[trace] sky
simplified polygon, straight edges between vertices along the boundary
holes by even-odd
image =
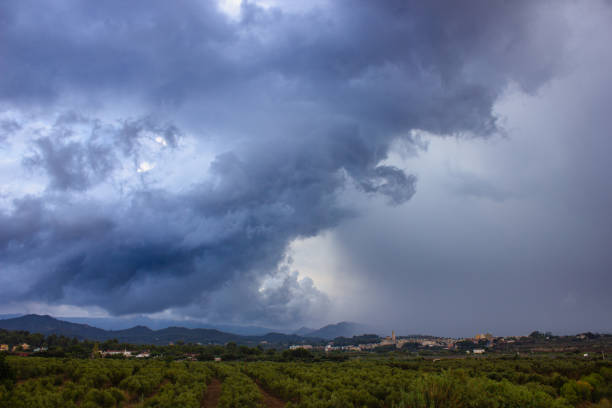
[[[340,321],[354,321],[403,334],[470,336],[482,331],[507,336],[539,330],[563,334],[585,331],[612,332],[612,166],[611,162],[612,96],[612,4],[609,0],[468,1],[264,0],[107,1],[103,2],[8,0],[0,8],[0,313],[47,313],[57,316],[142,317],[281,328],[316,327]]]

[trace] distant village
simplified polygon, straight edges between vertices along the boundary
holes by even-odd
[[[465,353],[484,354],[486,349],[477,347],[483,345],[487,348],[494,347],[496,342],[507,342],[511,343],[516,341],[516,337],[494,337],[491,333],[482,334],[478,334],[472,338],[465,338],[461,339],[451,338],[445,338],[429,336],[410,336],[398,337],[393,330],[391,336],[384,337],[377,342],[359,344],[339,345],[335,345],[333,340],[324,346],[304,344],[291,345],[289,348],[293,350],[298,349],[332,351],[372,351],[384,347],[388,347],[397,349],[410,348],[424,348],[454,350],[459,350],[458,343],[465,347]],[[471,345],[475,347],[468,347]]]
[[[31,353],[42,353],[48,351],[48,347],[32,347],[26,343],[22,343],[14,346],[10,347],[10,344],[0,344],[0,352],[11,352],[15,354],[22,355],[28,355]]]
[[[384,337],[375,342],[351,344],[351,339],[341,338],[343,344],[338,344],[337,338],[325,345],[297,344],[288,347],[292,350],[298,349],[345,352],[361,352],[402,350],[403,351],[446,351],[454,353],[460,353],[480,355],[490,351],[507,351],[512,350],[517,353],[521,350],[526,350],[530,352],[576,352],[578,348],[576,343],[583,343],[601,336],[590,333],[584,333],[573,336],[567,336],[561,337],[546,333],[534,332],[528,336],[495,336],[489,333],[480,333],[470,338],[458,338],[427,336],[397,336],[393,330],[391,336]],[[357,336],[352,339],[358,339],[364,336]],[[583,357],[588,357],[589,353],[585,353]],[[535,342],[539,344],[534,348]]]
[[[425,336],[405,337],[396,337],[394,330],[390,336],[382,338],[375,342],[360,344],[351,344],[337,345],[332,341],[325,345],[299,344],[288,346],[289,350],[303,349],[329,352],[374,351],[382,347],[387,347],[393,349],[400,349],[408,347],[455,350],[459,350],[458,344],[462,344],[466,348],[464,342],[469,343],[465,353],[483,354],[486,348],[492,347],[497,343],[503,342],[512,343],[516,338],[495,337],[490,334],[480,334],[468,339],[441,338]],[[103,357],[135,358],[139,359],[152,357],[148,350],[130,350],[126,349],[120,350],[94,350],[94,354]],[[0,352],[11,352],[18,355],[27,355],[46,352],[48,347],[39,347],[33,348],[27,343],[11,346],[7,344],[0,344]],[[185,354],[185,360],[195,360],[197,355]],[[347,342],[352,340],[347,338],[340,338]],[[484,343],[484,348],[476,348]],[[170,341],[169,346],[175,345]],[[369,337],[379,337],[373,335]]]
[[[556,336],[546,333],[533,332],[528,336],[514,336],[498,337],[488,333],[481,333],[469,338],[455,338],[418,335],[410,336],[397,336],[393,330],[391,335],[383,338],[373,334],[351,337],[338,337],[330,341],[318,341],[309,344],[307,339],[301,344],[286,345],[279,349],[291,352],[301,350],[323,353],[388,352],[396,351],[413,352],[423,355],[431,354],[435,355],[444,354],[483,355],[487,353],[500,352],[522,353],[545,352],[584,352],[583,357],[589,357],[589,352],[600,354],[612,352],[612,335],[604,335],[584,333],[573,336]],[[159,351],[153,352],[147,349],[137,349],[138,346],[126,344],[123,349],[99,349],[96,341],[90,354],[91,358],[124,358],[147,359],[163,356]],[[34,347],[24,342],[19,344],[0,344],[0,352],[10,353],[21,356],[45,355],[49,350],[47,346]],[[195,362],[200,356],[196,353],[182,349],[183,342],[179,342],[180,346],[173,355],[178,359]],[[257,345],[260,353],[267,349],[276,350],[277,345],[262,341]],[[197,343],[190,346],[228,347],[232,344],[235,348],[239,347],[234,343],[214,345]],[[210,360],[221,361],[221,356],[211,356]],[[174,342],[169,342],[166,348],[175,349]]]

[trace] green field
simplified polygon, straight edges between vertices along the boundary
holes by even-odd
[[[224,363],[185,361],[48,358],[8,356],[0,361],[0,407],[197,407],[214,405],[222,408],[279,406],[294,407],[499,407],[609,407],[612,394],[612,363],[605,361],[542,357],[532,358],[477,358],[429,360],[354,360],[343,362],[242,362]]]

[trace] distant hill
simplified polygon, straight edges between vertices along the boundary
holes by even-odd
[[[308,337],[278,333],[272,333],[256,336],[244,336],[220,331],[215,329],[197,328],[169,327],[158,330],[153,330],[145,326],[136,326],[128,329],[118,330],[105,330],[85,324],[75,323],[60,320],[47,315],[42,316],[33,314],[20,317],[0,320],[0,328],[8,330],[21,330],[48,335],[54,334],[69,337],[74,337],[81,340],[94,340],[101,341],[116,339],[121,342],[136,344],[150,344],[163,345],[173,342],[182,341],[186,343],[221,344],[232,342],[239,344],[254,345],[264,342],[277,345],[285,345],[299,343],[313,343],[322,342],[321,338]]]
[[[155,319],[144,316],[135,316],[133,317],[59,317],[59,319],[70,322],[77,323],[86,324],[107,330],[118,330],[127,329],[136,326],[145,326],[155,330],[171,327],[200,328],[213,329],[228,333],[249,336],[256,336],[279,331],[276,329],[257,326],[248,326],[206,323],[190,319],[185,320]],[[18,317],[16,316],[6,316],[9,317]]]
[[[354,336],[372,332],[372,329],[362,324],[351,322],[339,322],[341,323],[327,325],[317,330],[302,334],[309,337],[314,337],[326,339],[332,339],[340,337],[350,338]]]
[[[300,336],[304,335],[308,335],[307,334],[315,331],[316,329],[311,328],[307,327],[301,327],[293,332],[293,334],[300,335]]]
[[[39,315],[31,314],[13,318],[0,320],[0,328],[8,330],[20,330],[47,335],[55,334],[59,335],[63,335],[67,337],[75,337],[81,339],[105,339],[113,337],[106,337],[106,331],[101,329],[84,324],[77,324],[58,320],[48,315]]]

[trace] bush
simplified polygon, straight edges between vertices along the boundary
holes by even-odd
[[[12,388],[16,378],[15,370],[9,365],[7,361],[4,353],[0,353],[0,386],[4,387],[4,389],[9,390]]]

